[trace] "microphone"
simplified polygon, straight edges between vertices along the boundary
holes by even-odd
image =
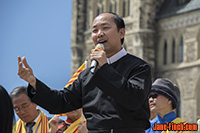
[[[198,128],[197,127],[198,130],[196,131],[200,131],[200,120],[199,118],[197,122]]]
[[[90,69],[91,73],[94,73],[98,65],[98,62],[95,60],[94,59],[91,63],[91,68]],[[103,51],[104,49],[104,45],[99,43],[99,44],[96,45],[95,49],[98,49],[98,47],[102,49]]]

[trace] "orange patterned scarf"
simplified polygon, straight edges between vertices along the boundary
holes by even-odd
[[[38,132],[41,133],[48,133],[49,129],[49,126],[47,117],[41,110],[37,109],[40,113],[40,115],[36,123],[34,128],[33,133],[36,133],[37,128],[38,130]],[[13,129],[13,133],[26,133],[26,130],[24,122],[20,119],[21,120],[17,120],[19,121],[14,125]]]

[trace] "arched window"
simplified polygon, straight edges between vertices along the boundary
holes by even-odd
[[[126,17],[126,0],[123,0],[123,15],[121,16]]]
[[[110,1],[110,12],[113,12],[113,5]]]
[[[183,37],[181,37],[180,44],[178,48],[178,54],[179,60],[177,61],[182,62],[183,62],[184,54],[184,44],[183,46],[184,42]]]
[[[102,0],[101,1],[100,0],[98,4],[97,2],[97,15],[101,14],[104,10],[104,6],[102,2]]]
[[[115,5],[115,14],[117,11],[117,4],[116,1],[114,7]]]
[[[110,10],[109,8],[110,12],[112,12],[116,13],[116,1],[112,0],[111,2],[110,0]]]
[[[126,17],[130,15],[130,0],[123,0],[122,7],[123,11],[122,9],[123,13],[122,11],[122,17]]]
[[[175,63],[176,57],[176,47],[175,40],[173,38],[172,49],[172,63]]]
[[[100,9],[101,8],[97,7],[97,15],[101,14],[100,13]]]
[[[163,56],[163,64],[166,65],[167,63],[167,44],[166,40],[164,44],[164,48],[163,51],[164,49]]]
[[[97,6],[97,15],[101,14],[101,12],[102,14],[104,10],[103,6]]]
[[[130,14],[130,0],[128,0],[127,7],[127,16],[131,15]]]

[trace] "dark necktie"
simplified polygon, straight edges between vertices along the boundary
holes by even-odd
[[[32,127],[35,125],[35,122],[31,122],[26,124],[27,133],[33,133]]]

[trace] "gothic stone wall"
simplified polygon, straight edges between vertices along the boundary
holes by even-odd
[[[170,79],[176,83],[179,87],[181,91],[181,118],[189,122],[194,123],[200,117],[199,113],[200,109],[199,110],[200,106],[198,102],[200,98],[199,99],[200,88],[199,84],[200,84],[200,70],[199,47],[199,43],[200,15],[200,11],[195,11],[187,13],[167,18],[159,21],[159,30],[158,37],[159,37],[156,51],[158,52],[156,68],[156,77],[165,77]],[[183,52],[184,54],[183,62],[178,62],[172,63],[168,58],[168,63],[165,65],[162,64],[163,60],[163,49],[164,40],[167,41],[169,48],[172,43],[174,37],[176,43],[181,43],[176,39],[181,37],[182,35],[184,42],[183,44],[184,48]],[[170,59],[172,54],[172,53],[168,52]],[[178,56],[178,54],[175,55]]]

